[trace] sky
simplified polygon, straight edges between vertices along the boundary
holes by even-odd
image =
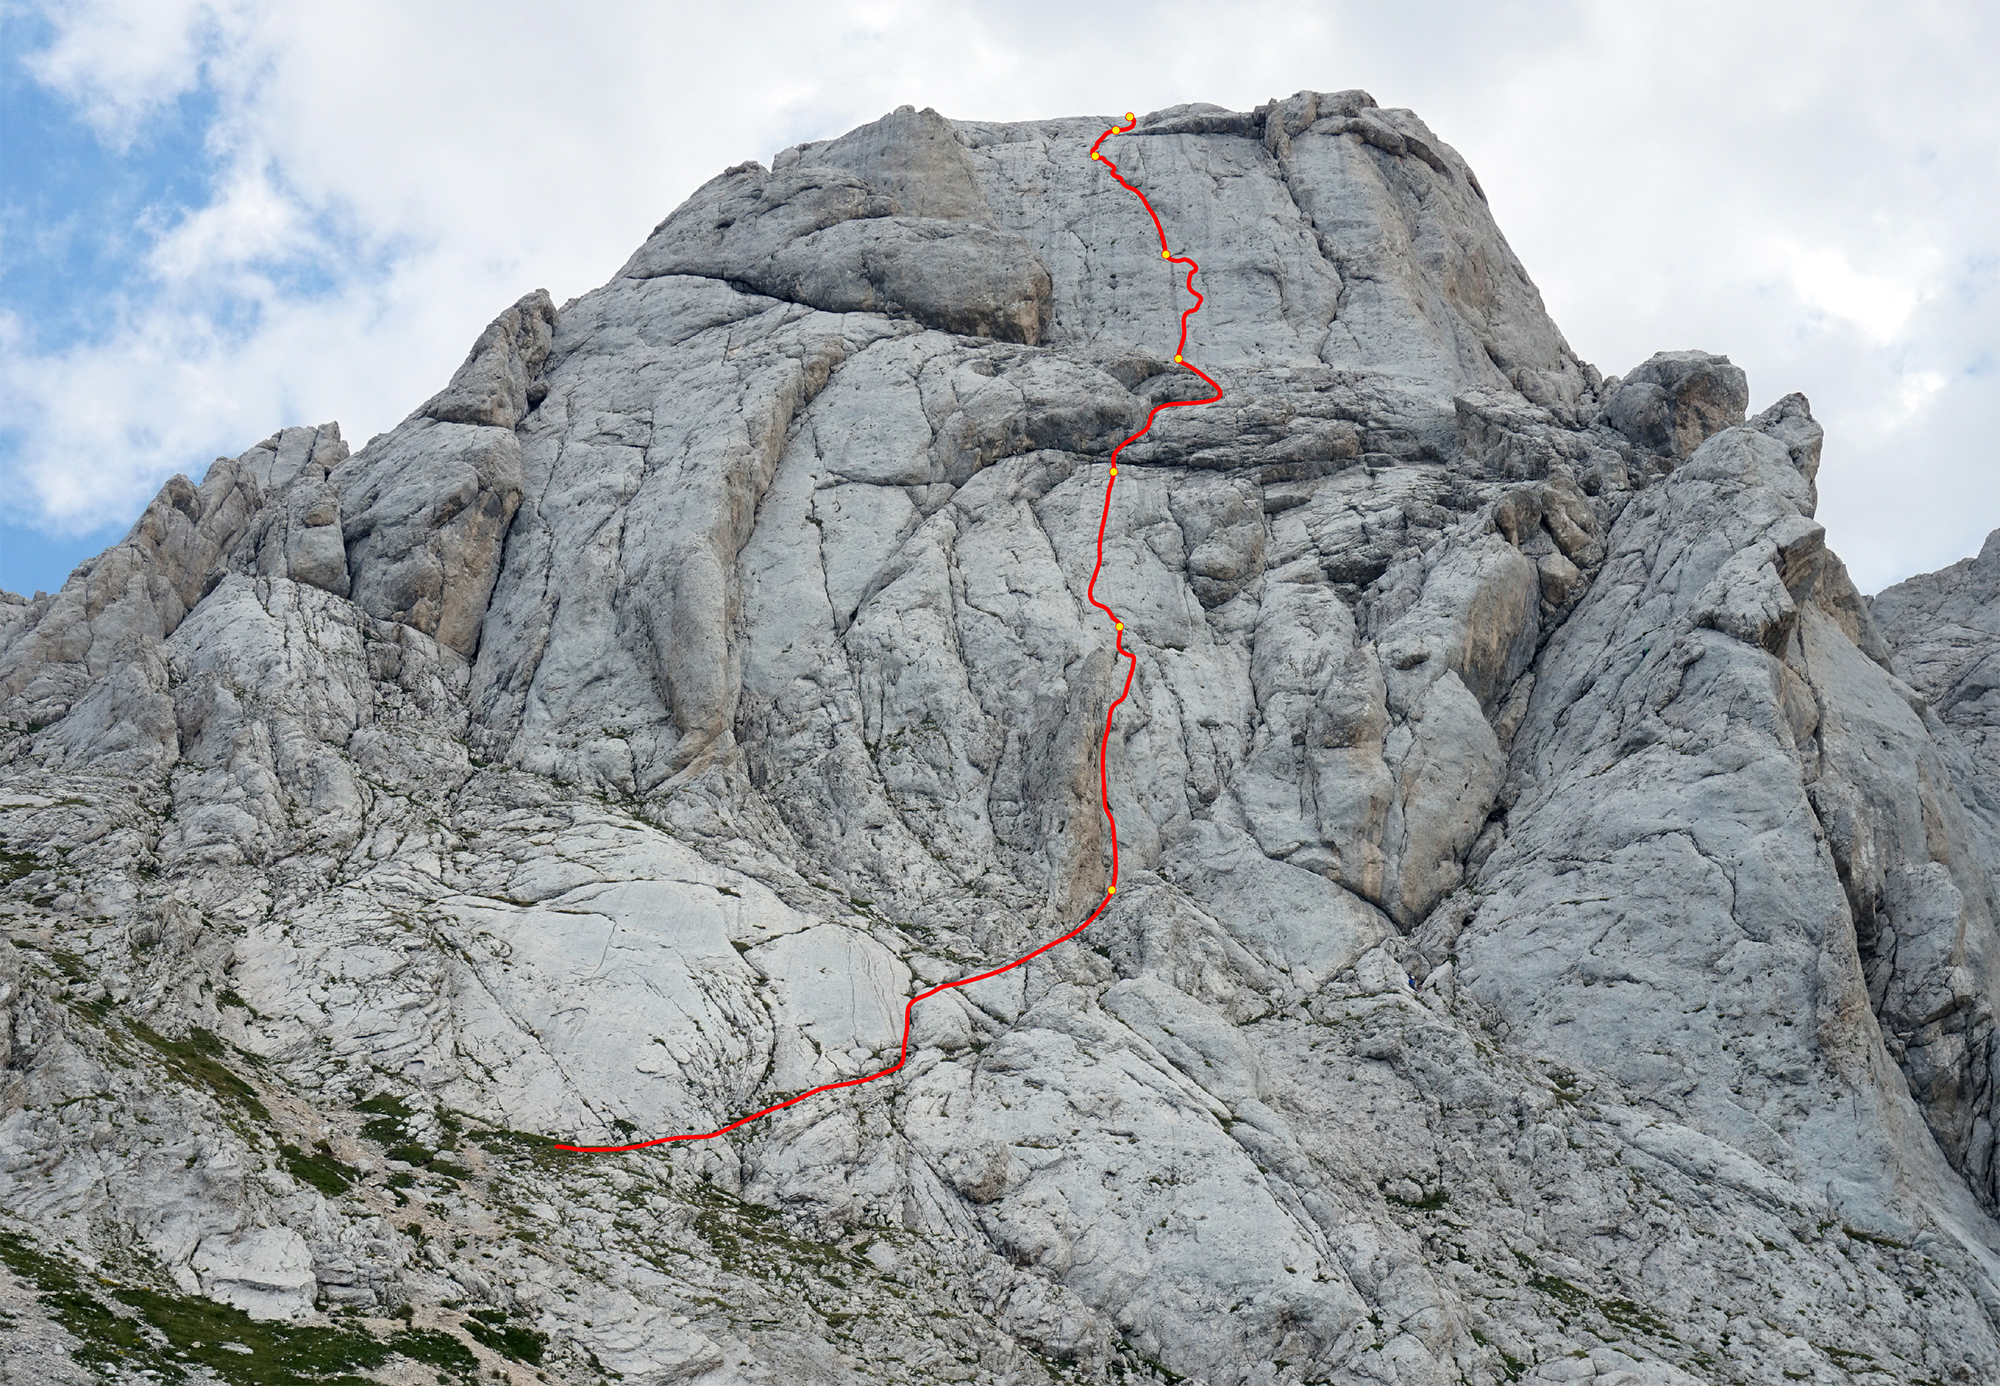
[[[1366,88],[1382,105],[1410,107],[1475,167],[1501,226],[1575,350],[1611,374],[1661,349],[1724,351],[1749,373],[1753,409],[1801,389],[1827,430],[1819,518],[1865,592],[1974,553],[2000,514],[2000,4],[1980,3],[1591,3],[1430,0],[1097,6],[1022,0],[713,4],[403,0],[0,0],[0,589],[56,589],[74,564],[118,539],[167,477],[240,452],[285,425],[336,420],[356,448],[442,387],[483,325],[525,291],[545,286],[559,302],[600,284],[690,191],[726,166],[850,129],[906,103],[973,120],[1145,111],[1192,100],[1241,109],[1303,89]]]

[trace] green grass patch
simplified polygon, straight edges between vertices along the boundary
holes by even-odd
[[[0,1233],[0,1259],[18,1276],[36,1287],[43,1305],[63,1328],[78,1340],[74,1359],[108,1379],[114,1371],[144,1367],[159,1369],[158,1354],[135,1320],[115,1313],[85,1287],[84,1280],[73,1267],[38,1250],[24,1238],[10,1233]],[[172,1380],[185,1379],[177,1370]]]
[[[1560,1277],[1538,1273],[1529,1280],[1530,1287],[1565,1303],[1579,1308],[1591,1306],[1594,1302],[1588,1292]]]
[[[187,1038],[179,1040],[165,1038],[142,1021],[130,1020],[130,1031],[160,1054],[174,1073],[191,1086],[206,1087],[225,1103],[239,1106],[259,1123],[268,1124],[272,1118],[253,1087],[221,1061],[227,1047],[211,1031],[198,1027],[192,1027]]]
[[[823,1280],[835,1271],[858,1271],[872,1275],[874,1269],[868,1262],[833,1245],[798,1237],[786,1232],[776,1211],[736,1198],[707,1183],[690,1190],[695,1207],[694,1230],[708,1244],[726,1270],[763,1279],[804,1270]]]
[[[1472,1329],[1471,1335],[1475,1342],[1492,1350],[1499,1356],[1509,1380],[1519,1380],[1527,1371],[1529,1364],[1511,1355],[1495,1344],[1477,1329]]]
[[[50,948],[43,951],[56,965],[68,982],[76,984],[87,982],[91,976],[90,970],[81,957],[70,951],[59,948]]]
[[[1852,1239],[1891,1249],[1904,1250],[1909,1249],[1909,1244],[1889,1237],[1860,1230],[1843,1224],[1842,1231]]]
[[[1134,1354],[1139,1362],[1159,1380],[1169,1386],[1177,1386],[1188,1381],[1187,1377],[1173,1371],[1154,1359]]]
[[[1635,1301],[1619,1298],[1600,1300],[1582,1288],[1558,1276],[1538,1273],[1529,1278],[1529,1286],[1577,1310],[1593,1309],[1612,1325],[1630,1332],[1640,1332],[1675,1343],[1680,1341],[1672,1332],[1668,1323],[1650,1308]]]
[[[392,1347],[364,1331],[257,1321],[239,1309],[197,1297],[174,1295],[139,1287],[122,1287],[113,1294],[165,1337],[181,1359],[211,1368],[225,1380],[245,1386],[291,1386],[295,1383],[332,1382],[355,1386],[365,1379],[352,1374],[380,1367],[393,1355]],[[250,1352],[223,1347],[232,1343]]]
[[[386,1158],[422,1168],[449,1178],[472,1178],[473,1170],[442,1158],[440,1151],[414,1140],[408,1124],[414,1113],[399,1099],[387,1095],[371,1098],[357,1105],[356,1110],[372,1115],[362,1124],[360,1135],[383,1146]],[[441,1113],[437,1120],[444,1133],[443,1145],[448,1150],[457,1143],[462,1131],[462,1123]]]
[[[411,1360],[455,1374],[468,1381],[476,1377],[478,1369],[478,1358],[461,1340],[448,1333],[434,1329],[411,1329],[393,1334],[388,1341],[395,1352]]]
[[[0,1260],[37,1290],[41,1302],[77,1343],[73,1357],[102,1380],[126,1379],[142,1372],[173,1386],[188,1382],[203,1367],[230,1386],[373,1386],[360,1372],[376,1371],[398,1356],[451,1373],[467,1384],[477,1377],[477,1358],[461,1339],[439,1330],[403,1330],[381,1339],[363,1329],[257,1321],[242,1310],[210,1300],[91,1277],[66,1260],[39,1250],[24,1237],[0,1231]]]
[[[472,1310],[463,1326],[469,1335],[492,1351],[532,1366],[541,1366],[548,1341],[546,1334],[509,1322],[506,1312],[496,1309]]]
[[[41,868],[39,859],[34,853],[0,850],[0,886],[10,885]]]
[[[1404,1208],[1425,1211],[1435,1211],[1446,1206],[1450,1200],[1449,1193],[1442,1188],[1438,1188],[1414,1200],[1406,1199],[1393,1194],[1385,1194],[1386,1201]]]
[[[583,1165],[592,1161],[594,1157],[577,1152],[559,1149],[553,1136],[495,1128],[473,1130],[468,1138],[492,1156],[503,1158],[526,1159],[529,1164],[540,1170],[559,1170]]]
[[[1601,1301],[1599,1307],[1607,1320],[1624,1328],[1649,1334],[1670,1341],[1679,1342],[1678,1338],[1671,1332],[1668,1323],[1644,1305],[1627,1299],[1615,1298]]]
[[[357,1104],[354,1109],[371,1117],[361,1125],[360,1133],[363,1137],[385,1147],[403,1146],[412,1143],[407,1123],[414,1114],[406,1104],[396,1097],[384,1094],[373,1097]],[[391,1158],[403,1158],[392,1154]]]
[[[307,1183],[329,1198],[345,1193],[360,1177],[359,1170],[335,1158],[324,1141],[311,1152],[305,1152],[293,1144],[281,1145],[281,1158],[286,1169],[302,1182]]]
[[[376,1118],[363,1123],[359,1131],[363,1137],[386,1147],[403,1143],[408,1139],[408,1130],[399,1118]]]

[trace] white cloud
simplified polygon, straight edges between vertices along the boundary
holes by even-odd
[[[1897,386],[1897,408],[1890,420],[1892,426],[1905,423],[1923,413],[1933,400],[1948,385],[1948,378],[1939,371],[1919,370],[1902,376]]]
[[[56,26],[56,39],[46,50],[27,56],[26,67],[41,83],[73,100],[83,117],[109,141],[121,145],[130,141],[143,121],[158,108],[195,89],[199,83],[204,48],[219,45],[242,26],[248,6],[204,0],[60,0],[42,7]]]
[[[147,266],[167,288],[198,282],[226,268],[278,262],[313,253],[315,237],[308,223],[309,211],[277,186],[268,167],[241,163],[229,169],[212,202],[162,232],[146,256]]]
[[[1922,264],[1907,267],[1902,274],[1870,274],[1857,269],[1843,249],[1832,246],[1806,247],[1787,237],[1776,237],[1769,253],[1799,299],[1820,313],[1858,327],[1869,341],[1879,345],[1895,340],[1925,294],[1924,284],[1935,282],[1935,250],[1927,245],[1918,257]]]
[[[1575,347],[1607,371],[1623,371],[1658,348],[1725,350],[1749,371],[1758,403],[1803,388],[1830,429],[1822,516],[1864,586],[1953,559],[2000,517],[2000,475],[1983,440],[2000,397],[2000,377],[1963,368],[2000,345],[1967,265],[1999,253],[2000,102],[1992,93],[2000,10],[1976,5],[1735,4],[1251,3],[1229,6],[1163,0],[1138,11],[1044,3],[769,4],[729,9],[646,3],[547,5],[97,0],[51,8],[58,37],[33,68],[112,139],[128,139],[158,107],[205,81],[219,111],[209,142],[218,169],[205,207],[155,234],[147,281],[130,285],[113,330],[93,345],[0,363],[0,422],[26,439],[7,488],[80,528],[132,510],[164,475],[243,448],[282,424],[338,417],[354,436],[385,428],[442,383],[492,313],[537,284],[563,298],[603,281],[663,214],[722,166],[850,128],[906,101],[968,119],[1020,119],[1206,100],[1241,108],[1301,88],[1366,87],[1387,104],[1411,106],[1474,163],[1504,227]]]

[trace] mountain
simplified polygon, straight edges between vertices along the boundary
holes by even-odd
[[[1464,161],[1413,115],[1352,91],[1151,112],[1105,146],[1202,270],[1186,356],[1222,384],[1220,403],[1168,411],[1121,459],[1098,583],[1138,659],[1102,765],[1122,849],[1116,898],[1075,942],[916,1007],[909,1065],[706,1139],[605,1156],[560,1150],[706,1132],[798,1092],[893,1064],[908,996],[1012,961],[1083,920],[1112,885],[1097,747],[1122,675],[1111,625],[1086,603],[1112,446],[1193,385],[1171,358],[1185,293],[1142,206],[1087,155],[1106,118],[987,125],[911,109],[707,182],[599,289],[560,306],[538,290],[501,312],[442,391],[356,451],[333,424],[295,428],[164,489],[129,535],[48,596],[0,602],[0,1008],[0,1374],[11,1380],[857,1382],[1499,1383],[1970,1382],[2000,1380],[1999,994],[2000,550],[1865,599],[1813,520],[1822,431],[1796,393],[1751,416],[1746,376],[1722,355],[1674,350],[1605,378],[1564,343]]]

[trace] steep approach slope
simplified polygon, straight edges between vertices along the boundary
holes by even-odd
[[[51,596],[0,605],[0,830],[6,837],[4,1199],[7,1284],[43,1355],[101,1364],[114,1302],[127,1364],[240,1374],[224,1330],[341,1371],[478,1370],[653,1381],[1973,1381],[2000,1376],[2000,1257],[1988,1019],[1996,992],[1993,824],[1978,755],[1915,689],[1812,518],[1821,431],[1798,395],[1747,419],[1748,383],[1724,357],[1671,351],[1607,380],[1567,349],[1462,160],[1413,116],[1349,92],[1148,114],[1114,154],[1204,266],[1191,351],[1226,389],[1214,407],[1169,412],[1122,465],[1104,572],[1139,657],[1134,699],[1107,752],[1125,873],[1114,907],[1076,944],[920,1008],[910,1068],[697,1145],[606,1159],[549,1149],[709,1128],[796,1091],[881,1068],[913,990],[1016,956],[1080,919],[1106,884],[1096,736],[1117,683],[1108,630],[1084,606],[1109,448],[1186,379],[1169,369],[1179,287],[1144,216],[1086,157],[1100,120],[979,124],[913,111],[719,175],[665,220],[610,283],[564,306],[530,293],[496,319],[442,393],[351,455],[333,425],[292,430],[163,493],[130,535]]]

